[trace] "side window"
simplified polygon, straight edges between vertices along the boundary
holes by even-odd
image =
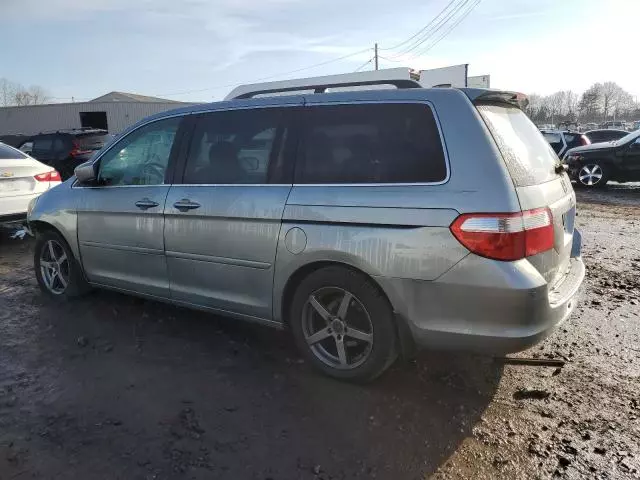
[[[59,137],[55,137],[53,143],[53,150],[56,154],[64,152],[65,148],[65,143],[63,139]]]
[[[556,153],[559,153],[564,147],[562,136],[560,133],[547,132],[543,133],[544,137],[551,146]]]
[[[565,140],[567,144],[567,148],[572,148],[580,145],[580,138],[578,134],[577,134],[567,133],[569,134],[565,134]]]
[[[268,182],[275,166],[281,167],[285,133],[283,124],[284,108],[259,109],[224,111],[205,114],[198,118],[189,150],[184,176],[184,184],[259,184]]]
[[[433,114],[429,106],[418,104],[365,104],[361,105],[320,106],[307,108],[306,121],[296,172],[296,182],[305,184],[360,183],[430,183],[444,181],[448,175],[443,147]]]
[[[606,141],[606,138],[600,133],[596,132],[594,133],[590,133],[588,136],[589,140],[590,138],[591,143],[596,143]]]
[[[116,144],[101,158],[98,179],[100,184],[108,186],[137,185],[158,185],[164,183],[164,179],[175,137],[182,118],[177,117],[154,122],[140,128],[129,134]]]
[[[48,153],[52,150],[53,144],[53,136],[49,135],[40,136],[36,137],[33,141],[33,151],[40,153]]]
[[[606,135],[606,140],[609,141],[615,140],[621,138],[621,136],[616,132],[607,132]]]

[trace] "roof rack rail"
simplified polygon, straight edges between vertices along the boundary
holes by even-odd
[[[228,100],[252,98],[258,95],[278,93],[294,92],[304,90],[312,90],[316,93],[323,93],[329,88],[377,85],[392,85],[398,88],[423,88],[419,81],[419,74],[411,69],[407,68],[396,68],[353,73],[279,81],[241,85],[232,90],[224,99]]]

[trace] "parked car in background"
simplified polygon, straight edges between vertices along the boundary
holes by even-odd
[[[3,143],[12,147],[18,148],[23,144],[30,139],[30,135],[18,134],[13,134],[9,135],[0,135],[0,143]]]
[[[89,160],[95,152],[101,149],[110,138],[106,130],[87,128],[78,129],[60,130],[53,132],[42,133],[32,136],[29,140],[32,144],[31,155],[40,161],[55,168],[64,180],[72,176],[76,166]],[[26,146],[27,142],[20,147]]]
[[[640,129],[640,121],[634,121],[632,125],[632,128],[634,131]]]
[[[57,171],[50,167],[32,158],[15,148],[0,142],[0,224],[4,224],[26,220],[29,202],[44,192],[59,184],[61,179]]]
[[[596,130],[591,130],[584,133],[584,134],[590,141],[590,143],[597,143],[614,141],[624,137],[624,136],[628,135],[629,132],[623,130],[607,129],[600,129]]]
[[[87,163],[75,169],[76,177],[37,200],[28,221],[36,235],[35,274],[44,293],[56,299],[68,299],[95,285],[288,329],[310,364],[329,375],[346,380],[370,381],[391,365],[400,352],[408,354],[415,346],[478,350],[496,354],[522,350],[544,338],[573,311],[585,268],[580,258],[580,234],[574,230],[576,198],[565,170],[529,118],[520,109],[522,94],[478,89],[423,88],[413,79],[396,83],[409,88],[253,98],[265,94],[339,86],[331,76],[325,85],[320,78],[238,87],[226,102],[182,108],[150,117],[132,127]]]
[[[607,129],[622,130],[626,131],[626,126],[627,128],[626,122],[622,121],[608,121],[601,124],[601,129]]]
[[[599,127],[600,126],[596,123],[594,123],[590,122],[592,123],[587,123],[583,125],[580,126],[580,131],[583,132],[589,131],[592,130],[597,130]]]
[[[543,130],[541,132],[543,136],[551,146],[560,159],[563,157],[567,150],[579,146],[587,145],[591,142],[585,135],[575,131],[557,130]]]
[[[31,140],[29,140],[25,142],[18,148],[23,152],[31,156],[33,148],[33,143]]]
[[[621,182],[634,181],[640,181],[640,131],[635,131],[616,141],[604,143],[597,143],[569,150],[565,158],[569,171],[570,177],[580,186],[590,188],[604,187],[609,180]]]

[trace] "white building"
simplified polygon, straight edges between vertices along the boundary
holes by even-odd
[[[153,114],[185,106],[191,104],[154,97],[145,96],[121,92],[112,92],[87,102],[50,104],[28,106],[0,107],[0,135],[20,134],[31,135],[44,131],[85,127],[103,128],[114,134],[118,133],[139,120]]]

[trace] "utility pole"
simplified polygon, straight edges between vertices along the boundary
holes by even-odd
[[[374,58],[375,70],[378,70],[378,43],[375,43],[374,50]]]

